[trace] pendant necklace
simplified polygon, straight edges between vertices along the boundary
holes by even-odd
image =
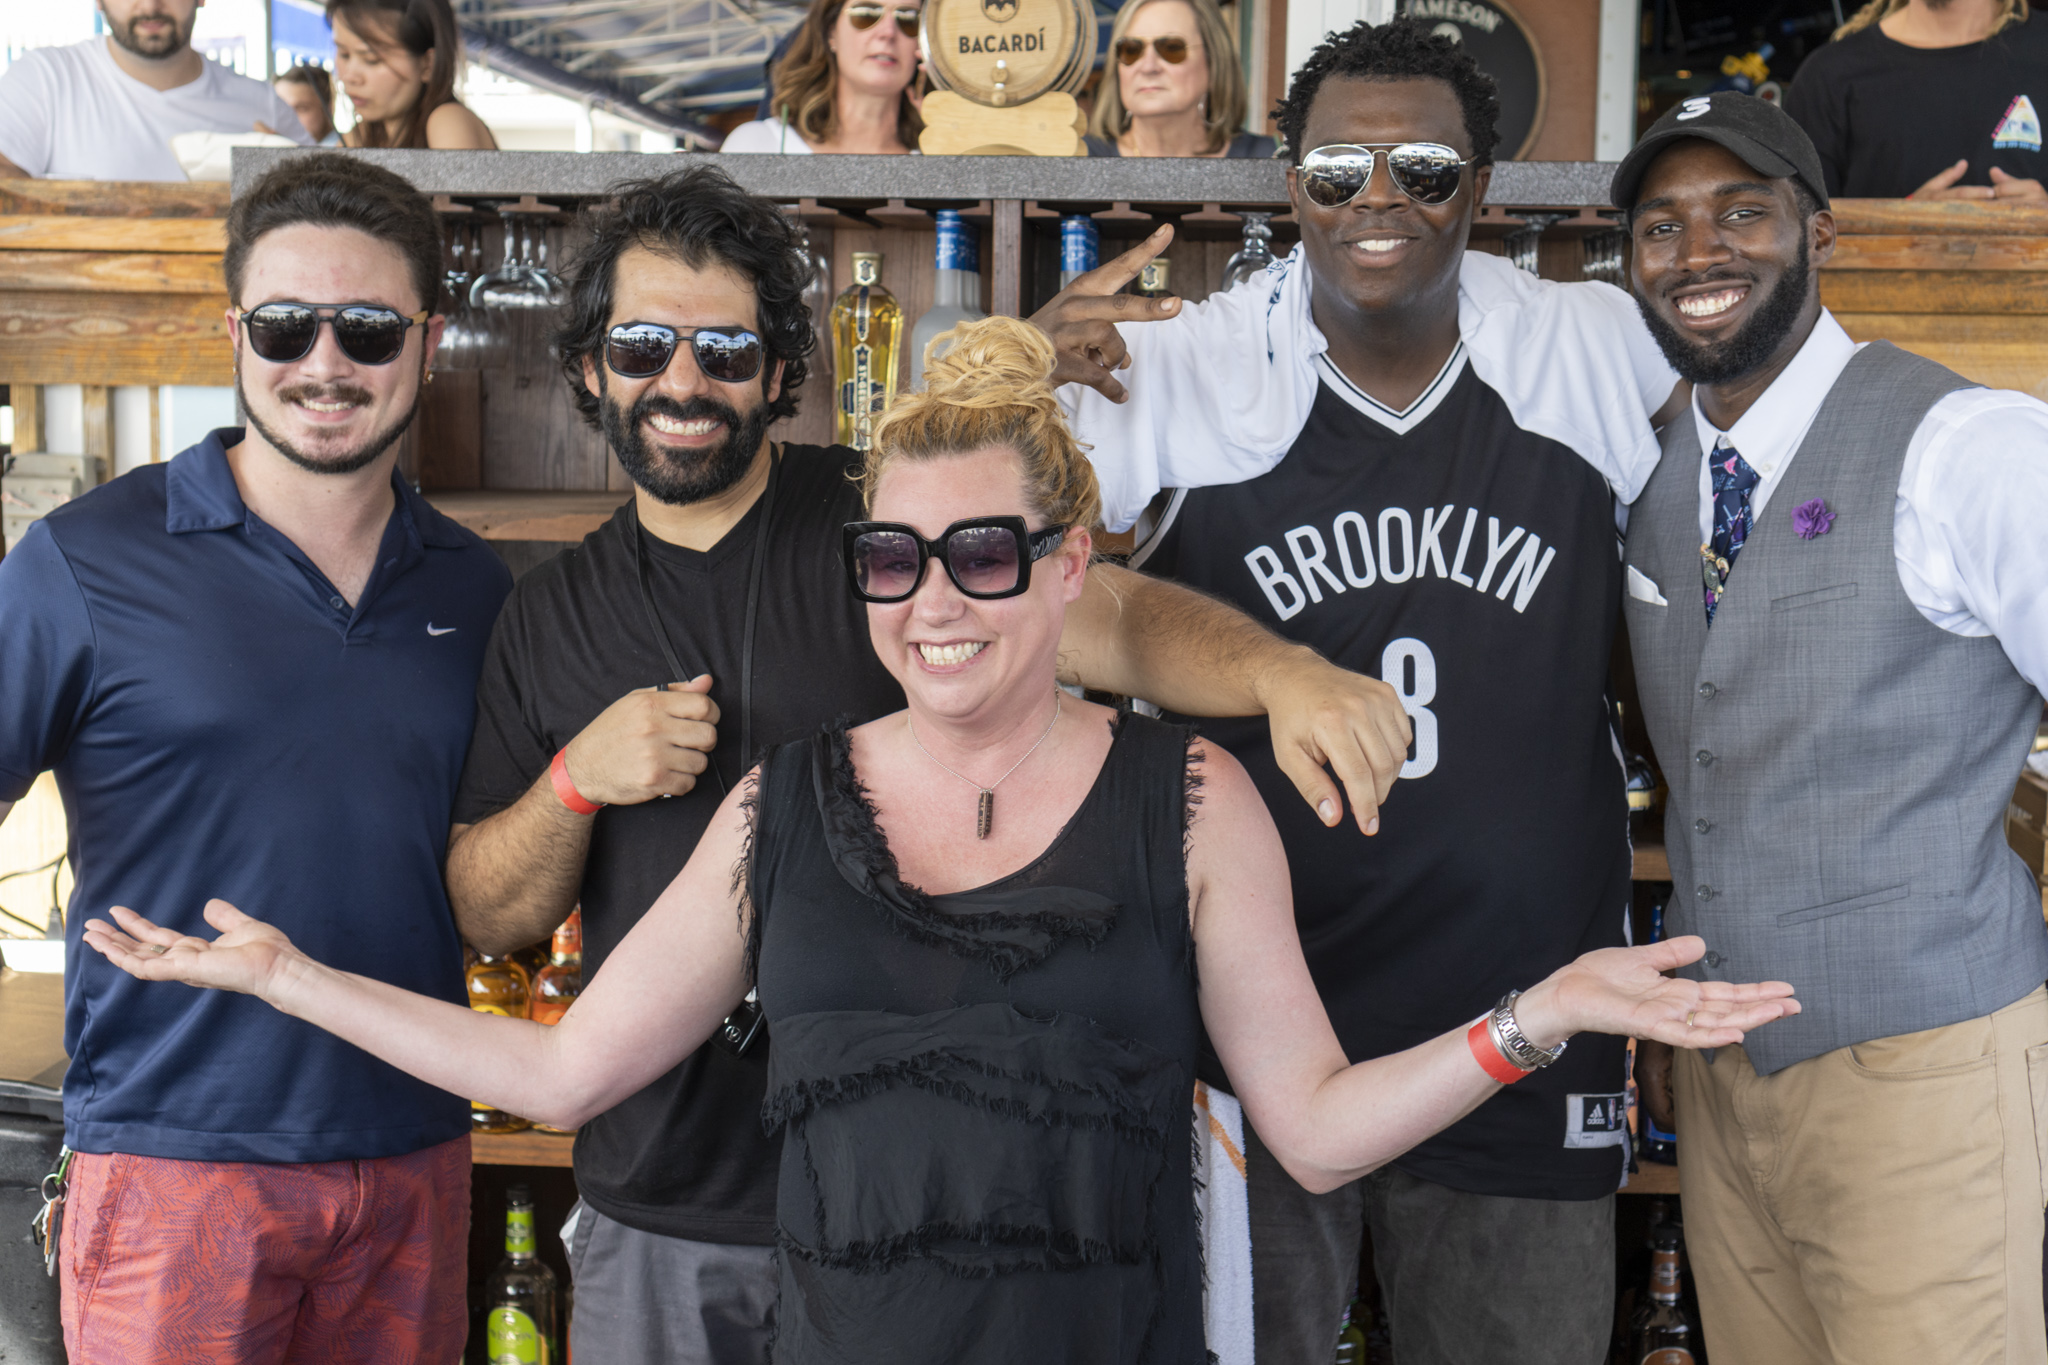
[[[992,827],[995,789],[1021,766],[1052,732],[1061,714],[1063,699],[1060,690],[1055,688],[1055,713],[1039,738],[1002,777],[995,782],[984,787],[954,770],[936,758],[919,740],[909,716],[906,711],[906,725],[913,741],[925,756],[948,773],[978,789],[977,838],[986,840]]]

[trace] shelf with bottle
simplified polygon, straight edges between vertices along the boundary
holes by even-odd
[[[467,999],[472,1010],[553,1025],[566,1013],[581,991],[581,928],[579,907],[552,934],[548,953],[542,954],[535,945],[496,956],[467,948],[464,974]],[[503,1138],[534,1130],[556,1138],[574,1135],[566,1130],[551,1129],[479,1101],[472,1100],[473,1160],[489,1160],[474,1153],[475,1140]]]

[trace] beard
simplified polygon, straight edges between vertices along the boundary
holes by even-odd
[[[160,60],[177,54],[187,48],[196,20],[196,13],[181,25],[173,15],[149,14],[132,16],[124,25],[109,24],[109,33],[120,47],[137,56],[153,60]],[[145,38],[138,33],[138,24],[145,19],[161,19],[169,22],[170,34],[161,37]]]
[[[236,378],[236,399],[246,419],[270,446],[296,465],[313,473],[341,475],[357,472],[372,463],[395,443],[415,418],[420,404],[424,384],[416,389],[413,401],[403,415],[350,450],[334,455],[310,455],[271,428],[248,402],[239,372]],[[367,390],[346,383],[288,385],[275,390],[273,396],[281,405],[304,400],[353,402],[366,406],[375,400]]]
[[[1765,366],[1793,330],[1807,299],[1811,275],[1808,243],[1802,233],[1797,258],[1748,321],[1732,335],[1715,342],[1701,342],[1690,337],[1660,315],[1647,300],[1637,296],[1638,310],[1665,358],[1684,379],[1700,386],[1731,383]],[[1710,272],[1676,281],[1671,288],[1718,282],[1755,284],[1752,277],[1733,272]]]
[[[770,420],[764,402],[743,415],[728,405],[703,394],[681,403],[650,388],[626,410],[609,395],[603,367],[599,366],[603,432],[631,482],[664,504],[681,506],[714,497],[737,484],[751,468]],[[716,419],[724,424],[727,434],[723,441],[698,453],[657,451],[646,439],[644,421],[656,413],[681,421]]]

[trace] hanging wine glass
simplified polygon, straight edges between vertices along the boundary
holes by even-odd
[[[474,367],[475,340],[468,295],[473,274],[469,224],[460,220],[448,223],[447,233],[449,265],[444,273],[443,282],[446,301],[445,320],[440,343],[435,353],[435,369],[460,370]]]
[[[504,226],[504,258],[499,266],[477,278],[471,287],[471,302],[480,307],[496,309],[526,309],[552,306],[550,286],[532,264],[531,216],[501,211],[500,216]]]
[[[506,337],[503,312],[474,303],[476,293],[474,280],[466,297],[463,317],[466,325],[468,360],[467,368],[482,370],[500,367],[505,363],[509,344]],[[469,259],[473,273],[480,279],[485,246],[485,225],[480,221],[472,220],[468,227]]]
[[[531,220],[536,253],[531,263],[535,278],[545,287],[548,307],[562,307],[567,301],[567,286],[561,276],[551,268],[550,261],[557,243],[556,232],[560,223],[552,216]]]
[[[1273,263],[1270,220],[1274,216],[1272,212],[1241,211],[1237,214],[1243,221],[1242,246],[1225,264],[1219,289],[1228,290],[1260,273]]]

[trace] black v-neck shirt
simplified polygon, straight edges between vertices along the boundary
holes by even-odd
[[[625,692],[672,681],[637,585],[630,503],[597,532],[519,580],[497,623],[479,687],[476,729],[455,806],[455,821],[472,824],[520,799],[561,748]],[[575,1143],[575,1171],[581,1196],[606,1216],[644,1231],[708,1242],[769,1245],[775,1237],[776,1146],[761,1131],[767,1048],[757,1046],[741,1059],[707,1045],[637,1094],[584,1126]],[[784,445],[759,597],[754,649],[752,742],[758,752],[804,736],[838,716],[860,722],[902,708],[902,692],[871,650],[864,609],[847,587],[840,557],[841,526],[862,517],[858,487],[847,477],[860,457],[848,448]],[[713,549],[700,553],[645,536],[650,587],[662,621],[686,670],[711,673],[721,714],[715,767],[728,788],[742,778],[740,677],[747,585],[762,508],[759,501]],[[606,808],[596,817],[581,892],[587,981],[687,861],[722,799],[722,787],[707,774],[693,791],[679,798]]]

